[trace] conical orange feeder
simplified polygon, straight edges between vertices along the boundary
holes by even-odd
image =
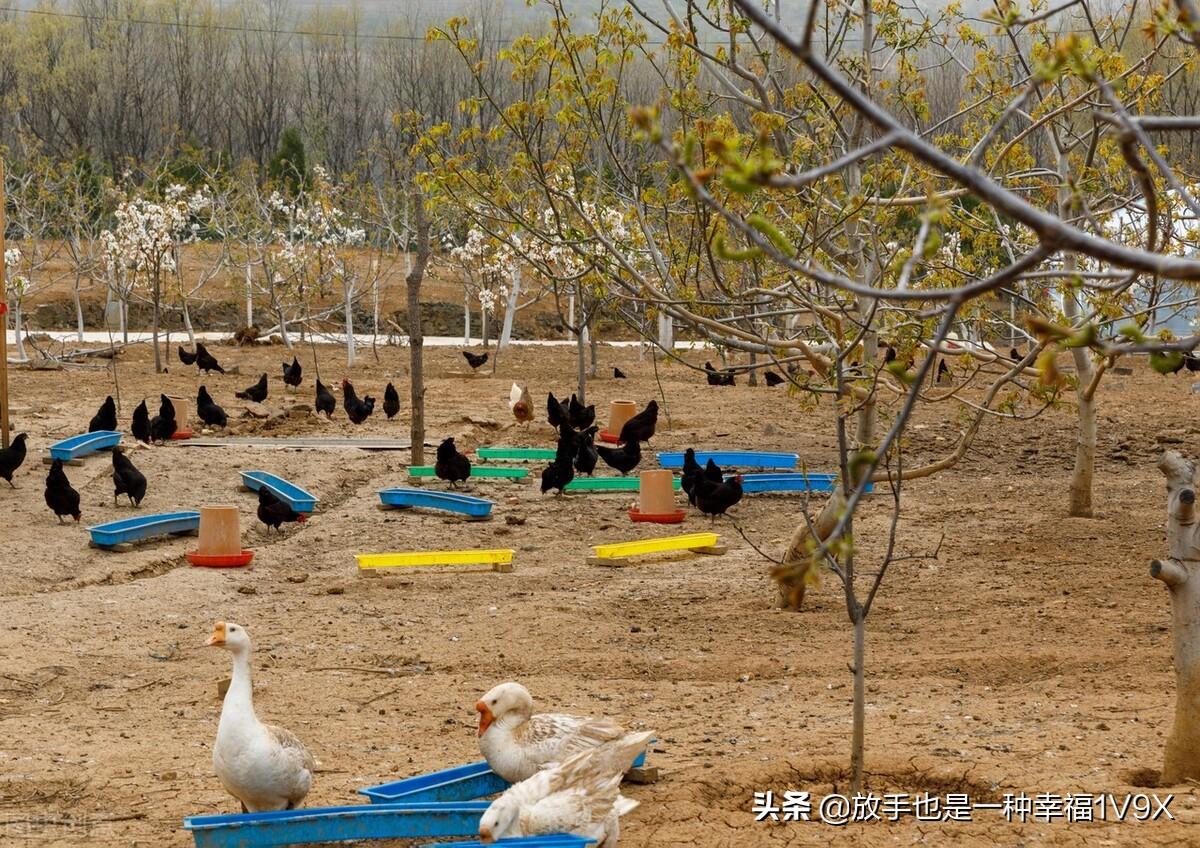
[[[176,396],[167,396],[175,409],[177,430],[171,436],[171,440],[179,440],[190,439],[193,435],[190,419],[191,407],[191,401],[187,398]]]
[[[628,512],[632,521],[639,522],[648,522],[666,524],[680,524],[685,518],[685,510],[675,508],[673,472],[665,469],[641,471],[639,481],[639,504]]]
[[[621,430],[626,422],[637,414],[637,406],[635,402],[627,400],[613,400],[610,405],[610,417],[607,429],[600,431],[599,436],[601,440],[610,443],[618,443]]]
[[[242,549],[238,509],[233,506],[201,506],[200,513],[199,546],[197,551],[186,553],[187,558],[192,565],[203,567],[239,567],[249,565],[255,552]]]

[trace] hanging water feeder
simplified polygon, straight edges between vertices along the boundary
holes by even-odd
[[[676,524],[682,522],[685,516],[685,510],[675,508],[674,491],[674,476],[671,471],[663,469],[641,471],[639,478],[639,504],[629,511],[630,519],[636,522],[648,522],[666,524]]]
[[[191,565],[203,567],[241,567],[249,564],[254,555],[254,551],[242,549],[238,509],[233,506],[201,506],[200,511],[199,545],[197,550],[186,554]]]
[[[626,422],[637,414],[637,406],[635,402],[628,400],[612,400],[610,406],[610,415],[608,427],[598,434],[601,440],[610,443],[618,443],[621,430]]]

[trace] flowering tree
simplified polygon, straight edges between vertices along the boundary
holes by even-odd
[[[179,272],[179,244],[195,239],[199,228],[192,217],[209,205],[207,192],[199,190],[189,194],[184,186],[174,183],[168,187],[161,202],[142,197],[129,197],[120,202],[114,214],[115,226],[101,233],[104,259],[109,273],[110,284],[121,304],[121,330],[127,341],[128,300],[139,290],[148,290],[153,309],[152,330],[156,372],[162,373],[163,361],[158,341],[163,305],[164,283],[168,275],[174,274],[177,281],[182,279]]]
[[[357,273],[348,261],[344,249],[364,244],[367,232],[339,206],[344,187],[333,183],[322,167],[314,166],[311,187],[302,191],[294,198],[288,198],[276,192],[267,200],[276,220],[274,261],[278,268],[276,279],[287,297],[299,304],[303,312],[302,338],[305,328],[312,333],[312,306],[331,293],[336,285],[341,289],[348,364],[354,364],[355,344],[353,332],[353,305],[362,292],[363,275]]]

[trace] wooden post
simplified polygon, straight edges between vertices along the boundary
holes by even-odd
[[[1172,631],[1176,689],[1175,715],[1170,735],[1166,741],[1163,769],[1159,785],[1166,786],[1200,779],[1200,527],[1196,520],[1196,466],[1175,451],[1167,451],[1157,465],[1167,479],[1168,497],[1167,531],[1169,558],[1152,561],[1149,573],[1168,587],[1172,610]]]
[[[423,446],[425,437],[424,408],[425,391],[423,373],[423,333],[420,309],[420,290],[432,250],[429,239],[430,225],[424,207],[424,199],[419,190],[414,189],[410,199],[416,226],[416,260],[406,278],[407,314],[410,355],[410,417],[411,461],[413,465],[421,465],[424,460]],[[466,329],[469,335],[469,322]]]
[[[6,215],[5,175],[4,162],[0,158],[0,446],[7,449],[10,445],[7,352],[7,302],[5,249]]]

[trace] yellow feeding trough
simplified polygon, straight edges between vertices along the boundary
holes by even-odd
[[[515,551],[511,549],[479,549],[475,550],[453,550],[359,554],[356,557],[360,573],[372,575],[382,569],[448,566],[488,566],[488,570],[499,572],[511,572],[513,568],[512,562]]]
[[[613,567],[621,567],[629,564],[629,557],[686,551],[712,555],[720,555],[727,552],[727,548],[719,544],[720,537],[718,533],[705,532],[593,546],[594,555],[587,558],[589,564]]]

